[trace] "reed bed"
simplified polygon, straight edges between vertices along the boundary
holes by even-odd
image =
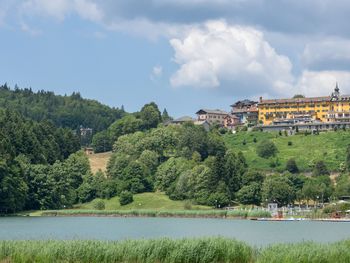
[[[330,244],[321,244],[313,242],[307,242],[292,244],[283,244],[273,245],[260,251],[257,258],[256,263],[296,263],[300,262],[304,263],[346,263],[350,262],[350,240],[346,240],[344,241],[338,242]]]
[[[271,215],[268,211],[258,210],[89,210],[74,209],[70,210],[58,210],[41,212],[43,216],[85,216],[89,215],[94,216],[120,216],[161,217],[197,217],[204,218],[202,217],[215,218],[256,218],[264,218],[271,217]]]
[[[242,242],[226,238],[217,237],[213,238],[185,239],[178,239],[174,240],[167,238],[144,240],[104,241],[0,241],[0,262],[5,263],[24,263],[35,262],[39,263],[54,262],[78,262],[83,263],[112,262],[139,263],[143,262],[148,263],[152,262],[161,263],[210,263],[230,263],[316,263],[320,262],[325,263],[346,263],[350,262],[350,240],[327,244],[323,244],[312,242],[305,242],[293,244],[278,244],[263,248],[252,247]]]
[[[175,263],[189,263],[230,262],[239,263],[252,262],[253,258],[253,249],[244,243],[239,241],[221,238],[184,239],[176,240],[165,238],[153,240],[130,240],[115,242],[91,241],[0,241],[0,262],[19,263],[36,262],[40,263],[55,262],[82,262],[80,263],[115,262],[135,263],[142,262]]]

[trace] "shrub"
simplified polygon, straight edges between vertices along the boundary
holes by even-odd
[[[298,167],[295,160],[293,159],[289,159],[286,164],[286,170],[293,174],[298,173],[299,171]]]
[[[95,200],[93,204],[93,208],[99,210],[104,210],[105,208],[105,204],[103,200]]]
[[[293,142],[292,144],[292,141],[288,141],[288,146],[292,146]]]
[[[324,162],[323,161],[320,161],[316,162],[316,163],[314,167],[313,174],[315,176],[328,175],[330,174]]]
[[[242,143],[244,145],[246,145],[246,140],[244,139]]]
[[[184,205],[184,209],[187,210],[191,210],[192,209],[192,205],[191,201],[187,200],[188,201],[185,201]]]
[[[127,191],[122,191],[120,195],[119,201],[121,206],[126,205],[133,202],[133,196],[131,192]]]
[[[253,142],[256,143],[257,141],[257,140],[254,136]]]
[[[266,140],[264,140],[259,143],[256,149],[256,151],[259,157],[266,158],[266,159],[272,156],[275,156],[278,151],[277,147],[275,145],[272,141]]]

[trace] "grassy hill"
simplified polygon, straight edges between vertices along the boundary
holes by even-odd
[[[128,210],[139,209],[162,210],[181,210],[185,209],[186,201],[176,201],[170,200],[168,196],[163,193],[155,192],[157,193],[147,193],[135,194],[133,198],[135,198],[133,202],[125,206],[121,206],[119,202],[119,197],[114,197],[108,200],[104,200],[105,202],[105,210]],[[95,200],[94,201],[77,206],[76,208],[83,209],[94,209],[93,205]],[[210,209],[210,207],[197,205],[192,205],[192,209]]]
[[[249,167],[256,169],[268,171],[268,170],[281,171],[285,168],[286,162],[291,158],[295,159],[300,170],[303,171],[310,171],[313,163],[319,160],[323,160],[331,171],[337,171],[341,163],[345,161],[345,153],[347,145],[350,144],[350,131],[341,131],[333,132],[323,132],[318,135],[306,135],[281,136],[277,133],[257,132],[240,132],[236,134],[228,134],[223,137],[228,147],[237,151],[242,151],[247,160]],[[260,158],[256,153],[256,148],[259,142],[265,139],[269,139],[274,142],[277,147],[279,152],[276,157],[269,159]],[[277,161],[280,164],[276,167],[272,167],[272,163]],[[256,142],[254,142],[254,138],[256,138]],[[287,144],[291,141],[291,145]],[[246,143],[244,146],[244,140]]]

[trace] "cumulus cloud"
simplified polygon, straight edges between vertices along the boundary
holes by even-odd
[[[30,12],[34,10],[38,13],[54,17],[59,20],[64,19],[66,15],[74,12],[85,19],[102,22],[106,25],[117,24],[121,22],[142,20],[154,25],[163,24],[191,24],[202,23],[208,20],[224,19],[232,23],[253,26],[257,25],[267,31],[309,34],[309,33],[338,35],[339,36],[350,36],[350,30],[348,26],[348,15],[350,11],[350,2],[346,0],[321,0],[303,1],[287,0],[281,1],[259,0],[193,0],[189,1],[179,0],[107,0],[11,0],[22,3],[22,12]]]
[[[330,94],[333,90],[337,82],[338,83],[342,93],[345,94],[350,94],[350,71],[313,71],[305,70],[301,75],[298,80],[296,84],[296,91],[307,96],[324,96]]]
[[[171,39],[170,43],[175,52],[174,60],[180,67],[178,71],[172,76],[170,81],[173,86],[188,86],[214,88],[220,86],[222,82],[230,82],[233,88],[237,90],[241,89],[243,85],[248,87],[253,91],[268,89],[273,93],[282,93],[289,89],[294,80],[291,73],[292,65],[288,57],[278,54],[264,38],[263,33],[253,28],[249,27],[236,26],[230,25],[223,21],[211,21],[202,26],[195,26],[181,37]]]

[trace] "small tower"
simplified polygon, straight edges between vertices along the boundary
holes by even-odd
[[[331,100],[338,100],[338,99],[340,95],[340,91],[339,89],[338,84],[336,81],[336,86],[334,90],[334,91],[331,96]]]

